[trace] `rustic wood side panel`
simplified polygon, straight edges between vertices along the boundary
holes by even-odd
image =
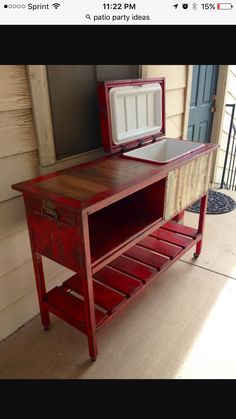
[[[170,172],[168,176],[166,194],[164,215],[164,219],[168,220],[172,218],[177,214],[188,207],[192,203],[199,199],[203,195],[207,192],[209,185],[212,161],[212,153],[202,156]]]
[[[174,213],[175,197],[176,188],[178,175],[178,170],[180,169],[177,169],[170,172],[169,171],[168,177],[166,183],[166,192],[164,208],[164,212],[163,217],[164,219],[168,219],[169,215]]]

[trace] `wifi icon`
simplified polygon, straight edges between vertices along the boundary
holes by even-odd
[[[56,9],[58,9],[60,5],[59,3],[55,3],[51,5]]]

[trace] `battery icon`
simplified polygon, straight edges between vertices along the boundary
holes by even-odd
[[[217,3],[217,9],[220,10],[231,10],[233,7],[234,6],[230,3]]]

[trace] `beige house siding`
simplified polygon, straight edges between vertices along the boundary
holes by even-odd
[[[187,79],[187,75],[188,65],[144,65],[142,68],[142,76],[145,77],[158,77],[158,76],[166,78],[166,136],[175,138],[183,136],[184,122],[184,118],[186,95]]]
[[[30,248],[23,201],[19,193],[11,189],[12,184],[39,175],[38,145],[36,141],[32,113],[32,108],[25,66],[17,65],[5,66],[0,66],[0,167],[1,171],[0,188],[0,340],[5,338],[38,313],[38,306]],[[166,94],[167,130],[166,135],[174,137],[182,136],[186,88],[187,66],[150,66],[144,65],[142,77],[166,76]],[[70,272],[53,262],[44,258],[44,262],[47,288],[51,288],[68,277]],[[72,158],[68,166],[76,164]]]
[[[222,130],[221,131],[219,145],[220,143],[220,147],[218,151],[214,181],[215,185],[218,186],[221,182],[226,151],[228,136],[230,123],[231,109],[232,108],[226,107],[224,111]],[[229,65],[228,71],[228,75],[226,91],[226,95],[225,104],[236,104],[236,65]],[[230,152],[227,159],[229,164],[230,158]],[[236,124],[236,113],[235,115],[234,123]],[[228,171],[226,167],[226,178]]]
[[[19,65],[1,65],[0,70],[0,169],[1,174],[0,183],[0,340],[12,333],[38,312],[38,305],[36,296],[32,263],[23,200],[19,193],[11,189],[12,184],[39,175],[39,169],[38,154],[33,125],[31,103],[25,66]],[[59,265],[47,260],[45,265],[49,286],[54,285],[56,278],[55,273],[62,273],[62,280],[65,273]]]

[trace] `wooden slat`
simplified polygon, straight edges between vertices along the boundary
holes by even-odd
[[[6,237],[16,233],[27,228],[25,213],[25,209],[23,200],[22,195],[13,199],[8,200],[0,204],[0,240]]]
[[[1,166],[0,189],[0,202],[11,198],[19,195],[19,192],[11,189],[12,184],[33,178],[39,174],[39,167],[38,156],[37,151],[34,151],[26,153],[7,157],[1,159]]]
[[[22,109],[18,110],[4,112],[0,112],[0,135],[1,141],[0,154],[0,158],[12,155],[19,154],[35,150],[37,149],[36,139],[35,139],[33,123],[32,118],[32,114],[30,109]]]
[[[154,232],[150,235],[164,241],[180,246],[184,248],[188,246],[193,240],[193,239],[188,237],[182,236],[173,232],[170,232],[163,229],[159,229]]]
[[[23,65],[0,65],[0,89],[1,93],[0,98],[0,112],[5,111],[26,108],[30,108],[31,104],[29,94],[26,72],[26,67]]]
[[[170,243],[163,242],[153,237],[148,236],[138,244],[153,251],[169,257],[172,259],[173,258],[179,253],[182,251],[182,248],[178,246],[169,244]]]
[[[8,237],[6,237],[0,240],[0,276],[1,276],[12,270],[17,268],[23,264],[31,259],[31,253],[29,240],[28,229],[23,230],[18,232]]]
[[[110,313],[114,311],[126,300],[125,296],[118,293],[95,281],[93,281],[94,295],[94,300],[96,305],[98,305],[106,310]],[[70,289],[83,296],[82,282],[78,275],[74,275],[74,276],[65,281],[63,284],[64,288]]]
[[[34,292],[34,296],[31,297],[37,301],[36,289],[34,279],[34,273],[32,261],[32,257],[31,259],[19,266],[15,269],[11,270],[2,276],[0,276],[0,311],[1,311],[12,305],[12,306],[19,300],[24,298],[28,293]],[[54,287],[67,278],[70,273],[60,265],[59,265],[45,257],[43,261],[44,267],[47,287],[52,288]],[[23,241],[21,247],[25,247]]]
[[[158,254],[147,249],[142,248],[141,246],[136,245],[124,253],[126,254],[125,255],[129,257],[144,263],[158,270],[160,270],[168,263],[170,259],[167,257]]]
[[[173,138],[178,138],[182,136],[182,128],[183,118],[183,114],[175,114],[177,115],[173,115],[166,118],[166,136]]]
[[[0,341],[4,339],[26,323],[39,312],[36,291],[32,291],[26,295],[22,298],[17,299],[14,303],[2,310],[0,316]]]
[[[173,222],[168,222],[162,226],[162,230],[163,229],[170,231],[171,231],[182,234],[186,236],[193,237],[191,238],[195,239],[197,235],[197,229],[196,229],[186,226]]]
[[[130,297],[132,295],[139,289],[143,286],[142,282],[131,277],[112,268],[108,266],[106,266],[94,275],[94,278],[99,281],[121,292]]]
[[[126,159],[101,159],[100,161],[93,165],[82,167],[78,167],[65,173],[63,172],[55,177],[38,182],[37,187],[66,196],[78,199],[85,200],[104,192],[111,188],[122,186],[126,182],[131,181],[135,181],[139,175],[150,175],[155,173],[153,166],[143,164],[139,162]]]
[[[66,314],[71,319],[71,323],[76,327],[85,328],[84,309],[84,304],[81,300],[65,291],[64,287],[56,287],[47,293],[46,300],[50,310],[50,306],[52,309],[54,308],[58,311]],[[96,326],[100,325],[107,316],[107,315],[95,308],[95,314]]]
[[[156,270],[150,267],[148,267],[144,265],[125,256],[120,256],[112,262],[111,261],[110,266],[115,268],[129,275],[131,275],[135,277],[145,283],[146,282],[151,279],[151,278],[155,273],[156,275]]]
[[[143,77],[165,77],[166,79],[166,89],[168,90],[180,88],[184,88],[186,86],[187,82],[186,78],[187,66],[185,65],[143,65],[142,68],[143,72],[142,70]]]
[[[38,185],[39,187],[52,192],[61,194],[81,200],[89,198],[99,193],[104,192],[109,188],[102,185],[98,182],[95,181],[97,180],[91,181],[83,178],[80,174],[74,173],[70,173],[68,174],[63,174],[57,177],[48,180],[44,182],[40,182]]]
[[[173,170],[168,173],[167,182],[166,181],[167,188],[166,186],[165,204],[163,218],[166,220],[172,219],[175,214],[175,199],[174,199],[176,191],[177,185],[178,176],[179,168],[175,169],[177,170]]]
[[[29,262],[25,268],[21,267],[8,274],[4,277],[0,278],[0,308],[1,312],[0,319],[0,341],[8,336],[15,331],[21,326],[27,322],[33,317],[39,313],[39,309],[37,293],[34,281],[34,275],[32,262]],[[66,274],[68,278],[68,271],[62,268],[60,271],[54,272],[49,278],[47,275],[47,284],[49,288],[53,288],[60,282],[66,279]]]
[[[171,116],[173,116],[177,114],[183,114],[184,110],[185,93],[185,89],[183,88],[172,90],[168,90],[166,93],[166,116],[167,118]]]
[[[21,299],[31,291],[36,289],[33,281],[34,275],[33,267],[30,259],[29,261],[20,266],[16,269],[12,270],[8,272],[2,276],[0,276],[0,312],[10,305],[14,304],[17,300]]]

